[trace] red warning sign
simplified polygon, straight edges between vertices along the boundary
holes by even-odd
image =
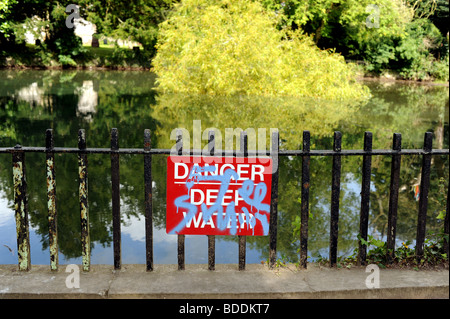
[[[166,230],[168,234],[228,235],[240,235],[255,236],[268,235],[269,228],[272,173],[272,160],[268,157],[211,157],[169,156],[167,162],[167,201]]]

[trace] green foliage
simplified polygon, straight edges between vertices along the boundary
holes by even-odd
[[[369,63],[368,70],[379,74],[383,69],[390,69],[396,72],[403,78],[417,80],[424,80],[435,79],[443,81],[448,81],[448,67],[446,68],[448,53],[448,43],[446,51],[441,51],[447,41],[436,26],[428,19],[421,18],[413,20],[405,25],[404,34],[400,35],[392,35],[383,39],[373,40],[367,46],[363,55]]]
[[[291,0],[287,1],[279,0],[260,0],[266,7],[279,12],[283,14],[282,26],[291,26],[295,28],[300,28],[313,36],[316,43],[322,48],[333,47],[337,48],[346,55],[353,56],[359,54],[369,41],[378,41],[384,37],[399,36],[404,33],[404,27],[412,18],[414,14],[413,10],[405,5],[402,0],[323,0],[319,1],[313,0]],[[367,27],[366,19],[372,20],[369,15],[375,13],[370,6],[376,6],[379,10],[379,25],[375,27]]]
[[[391,266],[394,265],[400,267],[412,267],[418,271],[418,267],[424,267],[435,266],[441,264],[448,264],[448,256],[444,249],[444,240],[448,240],[448,236],[441,234],[433,238],[426,238],[424,245],[424,255],[419,259],[416,254],[411,241],[402,242],[401,246],[396,248],[392,255],[392,263],[389,264],[387,257],[390,252],[387,248],[386,243],[380,240],[376,239],[372,236],[368,234],[368,240],[366,241],[358,236],[358,238],[368,249],[366,260],[366,264],[376,264],[381,268],[393,267]],[[358,250],[355,249],[352,255],[338,257],[337,266],[339,268],[345,267],[350,268],[357,263]],[[317,258],[317,263],[324,265],[329,264],[329,260],[325,257],[320,255]]]
[[[435,10],[433,11],[431,15],[428,15],[428,19],[440,30],[441,34],[446,35],[448,34],[449,30],[448,20],[449,18],[449,1],[447,0],[435,0]],[[448,50],[448,45],[446,49]]]
[[[435,79],[441,81],[448,81],[448,69],[447,65],[448,47],[448,39],[444,39],[448,32],[448,1],[440,0],[411,0],[407,1],[397,0],[309,0],[305,1],[295,0],[284,1],[280,0],[260,0],[266,7],[284,14],[280,27],[289,26],[301,29],[312,36],[319,48],[334,48],[348,59],[363,60],[367,62],[367,71],[376,74],[380,74],[385,70],[392,70],[404,79],[423,80]],[[371,23],[377,14],[379,18],[377,26],[373,27],[367,25],[367,19]]]
[[[446,57],[441,60],[436,61],[432,61],[432,63],[430,69],[429,68],[430,76],[437,80],[447,82],[449,81],[449,56],[447,55]]]
[[[448,81],[448,32],[449,2],[445,0],[257,0],[237,2],[233,0],[187,0],[176,6],[178,11],[171,12],[178,0],[140,0],[136,1],[82,0],[77,2],[80,8],[80,15],[96,25],[98,34],[112,38],[135,41],[141,44],[143,49],[138,54],[117,50],[102,66],[118,67],[137,66],[149,67],[151,60],[155,56],[160,24],[166,34],[159,37],[158,48],[165,50],[158,72],[165,72],[165,65],[172,64],[173,79],[163,75],[160,89],[173,92],[188,92],[180,87],[193,84],[196,91],[223,94],[217,92],[275,95],[308,96],[331,98],[352,98],[366,95],[352,83],[354,76],[344,64],[342,56],[349,60],[362,60],[366,62],[365,72],[378,75],[388,71],[403,79]],[[88,57],[74,31],[65,27],[65,7],[73,1],[67,0],[50,1],[38,0],[1,0],[0,5],[0,65],[6,65],[6,57],[13,57],[13,65],[72,66],[83,64]],[[41,30],[45,33],[45,41],[33,51],[24,45],[25,33],[30,32],[42,40]],[[378,13],[380,24],[373,28],[367,25]],[[172,42],[171,47],[163,46],[167,42]],[[317,48],[328,51],[321,53]],[[168,15],[172,21],[166,22]]]
[[[109,67],[115,68],[122,67],[142,67],[149,68],[151,67],[150,63],[150,59],[148,55],[145,51],[123,48],[116,46],[112,49],[108,49],[108,54],[104,57],[105,59],[104,64]]]
[[[155,53],[154,45],[155,47],[158,31],[158,24],[165,20],[166,14],[176,0],[144,0],[132,1],[122,0],[118,1],[100,0],[90,1],[92,0],[84,0],[79,2],[82,13],[86,18],[97,26],[97,32],[106,36],[121,39],[127,39],[139,42],[144,47],[144,54],[149,60]]]
[[[438,62],[433,55],[433,51],[439,48],[444,40],[438,29],[428,20],[416,20],[408,24],[405,30],[405,36],[397,37],[388,37],[378,42],[374,42],[369,45],[366,50],[367,61],[369,62],[368,70],[379,74],[384,69],[390,69],[398,72],[401,77],[409,79],[420,80],[426,80],[432,78],[444,81],[448,81],[448,68],[445,68],[448,62],[448,55]]]
[[[55,55],[60,63],[64,66],[68,65],[72,66],[76,66],[75,58],[87,52],[86,50],[82,45],[81,38],[74,35],[74,29],[68,29],[65,24],[65,20],[67,16],[65,9],[66,8],[58,4],[52,8],[49,24],[50,36],[45,40],[45,44],[50,51],[54,52]]]
[[[65,22],[67,15],[64,8],[71,2],[67,1],[57,1],[53,2],[24,0],[7,1],[8,12],[7,21],[9,28],[9,38],[14,39],[9,43],[8,50],[9,56],[24,56],[34,54],[31,65],[51,65],[53,61],[62,66],[76,66],[80,59],[84,57],[86,50],[82,45],[81,39],[74,34],[74,29],[67,28]],[[43,40],[41,32],[45,34],[45,40],[33,50],[25,46],[25,36],[26,32],[30,32],[38,39]],[[2,41],[2,35],[0,35],[0,44]]]
[[[0,37],[4,37],[7,38],[10,36],[11,22],[8,18],[11,12],[11,7],[18,2],[15,0],[4,0],[0,1]]]
[[[213,1],[209,0],[186,0],[176,6],[175,10],[161,26],[157,46],[157,55],[153,61],[154,69],[158,76],[159,90],[163,92],[174,92],[196,94],[230,95],[237,94],[276,96],[303,96],[330,99],[346,99],[363,100],[369,96],[368,91],[355,81],[355,73],[345,62],[343,57],[331,51],[319,51],[312,40],[300,32],[288,29],[278,30],[276,26],[280,19],[272,12],[265,10],[258,2],[230,0]]]

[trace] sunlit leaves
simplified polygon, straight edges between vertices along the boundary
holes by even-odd
[[[154,70],[158,76],[159,91],[195,94],[231,95],[238,94],[274,96],[318,97],[328,99],[352,99],[361,100],[369,96],[368,91],[354,81],[355,74],[346,64],[342,56],[334,53],[317,49],[312,40],[300,32],[287,29],[279,30],[276,27],[281,17],[274,12],[265,10],[259,2],[228,0],[215,1],[209,0],[187,0],[179,4],[171,16],[160,25],[160,32],[157,47],[157,54],[153,62]]]

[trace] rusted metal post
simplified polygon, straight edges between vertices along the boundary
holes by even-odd
[[[390,193],[389,204],[388,219],[387,242],[387,262],[392,263],[394,257],[396,230],[397,219],[398,199],[399,192],[401,156],[399,155],[392,155],[391,168]],[[393,138],[393,150],[400,152],[401,150],[401,133],[394,133]]]
[[[86,153],[82,152],[86,149],[86,137],[84,129],[80,129],[78,133],[78,147],[80,151],[78,155],[79,190],[80,213],[81,223],[81,233],[82,255],[82,265],[83,271],[90,271],[90,246],[89,223],[88,196],[88,173],[87,168],[88,162]]]
[[[417,228],[416,245],[415,251],[417,259],[419,260],[423,257],[424,251],[424,245],[426,233],[426,225],[428,202],[428,196],[430,185],[431,159],[431,154],[428,153],[432,151],[432,144],[433,134],[430,132],[426,132],[424,138],[424,144],[423,149],[426,154],[423,155],[420,188],[419,208]]]
[[[332,180],[331,203],[330,233],[330,267],[336,266],[337,261],[338,239],[339,206],[341,167],[341,156],[337,154],[333,155],[332,170]],[[342,136],[341,132],[334,132],[334,140],[333,151],[338,153],[341,152],[341,142]]]
[[[246,260],[246,236],[239,235],[238,237],[239,241],[239,269],[240,271],[245,270]],[[248,138],[247,134],[244,130],[240,135],[240,150],[241,156],[246,157],[248,156]]]
[[[270,211],[269,232],[269,268],[273,269],[275,265],[276,261],[277,253],[277,226],[278,204],[278,188],[279,166],[279,134],[277,131],[272,133],[272,140],[271,153],[273,169],[272,174],[271,199]]]
[[[369,208],[370,200],[371,167],[371,155],[363,155],[362,177],[361,198],[360,221],[360,230],[359,232],[360,238],[367,241],[368,235]],[[361,265],[365,265],[367,256],[367,246],[361,242],[361,239],[357,245],[359,245],[358,264]],[[372,152],[372,132],[365,132],[364,139],[364,152]]]
[[[112,152],[110,156],[111,160],[111,174],[112,196],[112,213],[113,235],[114,266],[114,269],[121,269],[121,227],[120,204],[120,183],[119,154]],[[117,128],[113,128],[111,132],[111,151],[119,151],[118,132]]]
[[[57,220],[56,193],[56,178],[55,169],[54,146],[53,129],[46,129],[46,158],[47,192],[48,215],[49,235],[50,266],[51,271],[57,271],[59,264],[58,243]]]
[[[215,270],[215,235],[208,235],[208,269],[211,270]],[[216,131],[212,130],[208,132],[208,149],[209,155],[214,156],[215,150],[215,132]]]
[[[144,182],[145,190],[144,188],[145,196],[145,218],[146,240],[146,271],[153,271],[153,225],[152,202],[152,171],[151,173],[152,165],[152,155],[150,154],[151,148],[151,137],[150,130],[146,129],[144,132],[144,151],[146,152],[144,155]]]
[[[184,270],[185,268],[185,235],[183,234],[178,234],[177,240],[178,246],[178,270]],[[182,132],[180,129],[177,129],[176,134],[177,137],[176,142],[176,146],[177,154],[181,156],[182,154],[183,149]]]
[[[300,266],[305,269],[307,268],[308,240],[308,232],[309,210],[309,201],[310,179],[310,156],[304,155],[302,158],[302,175],[301,204],[301,215],[300,238]],[[303,152],[308,153],[310,152],[310,131],[303,131]]]
[[[29,234],[28,209],[27,186],[25,163],[25,154],[20,145],[16,145],[12,154],[13,173],[14,193],[14,202],[16,226],[18,261],[18,266],[20,271],[29,271],[31,268],[30,243]]]

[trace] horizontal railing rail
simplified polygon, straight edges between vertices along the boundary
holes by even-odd
[[[308,152],[301,150],[282,150],[278,151],[278,156],[357,156],[370,155],[374,156],[383,155],[449,155],[449,149],[433,149],[429,151],[421,149],[403,149],[399,151],[383,149],[368,151],[360,150],[343,150],[339,151],[327,150],[312,150]],[[130,155],[137,154],[168,155],[176,153],[171,149],[153,149],[146,151],[144,149],[132,148],[123,148],[116,150],[112,150],[108,148],[87,148],[81,150],[77,148],[70,148],[56,147],[52,149],[52,153],[101,154],[113,154],[113,153]],[[44,147],[28,147],[18,145],[22,151],[33,153],[44,153],[48,150]],[[214,156],[237,156],[241,153],[235,150],[231,151],[216,151]],[[262,151],[248,150],[248,156],[269,156],[273,154],[269,151]],[[190,150],[182,155],[197,155],[210,156],[203,150]],[[11,147],[6,148],[0,148],[0,153],[11,153],[17,150],[17,148]]]
[[[432,149],[432,132],[425,133],[423,149],[401,149],[401,134],[394,133],[392,149],[372,150],[372,132],[366,132],[364,136],[364,148],[360,150],[341,150],[342,133],[334,132],[333,150],[310,150],[310,131],[303,131],[302,150],[278,150],[279,138],[278,132],[272,132],[271,150],[248,150],[247,132],[240,132],[240,150],[221,150],[216,147],[214,130],[209,132],[208,148],[201,150],[183,149],[182,130],[177,130],[175,147],[171,149],[157,149],[151,147],[150,130],[144,130],[143,148],[119,148],[117,128],[111,130],[111,148],[87,148],[85,130],[78,130],[78,148],[55,147],[52,129],[46,130],[46,147],[17,146],[0,148],[0,153],[8,153],[12,155],[14,185],[14,206],[16,222],[19,270],[28,271],[31,267],[28,213],[27,185],[25,163],[25,153],[46,153],[47,192],[49,232],[50,270],[58,270],[58,248],[56,196],[56,176],[54,166],[54,154],[61,153],[77,154],[78,162],[82,257],[83,271],[90,271],[90,246],[88,184],[88,154],[102,154],[109,155],[111,159],[111,181],[113,232],[114,269],[121,269],[121,243],[119,159],[120,155],[130,154],[143,155],[144,177],[146,252],[146,271],[153,271],[153,224],[152,201],[152,180],[151,171],[153,155],[228,156],[270,156],[277,169],[279,156],[302,156],[301,199],[299,213],[301,217],[300,238],[300,266],[307,269],[310,174],[310,156],[329,156],[333,157],[331,176],[330,239],[329,253],[330,266],[336,266],[339,225],[339,198],[340,192],[341,156],[363,156],[359,237],[358,254],[358,263],[364,265],[367,259],[367,247],[368,227],[371,177],[371,160],[373,156],[391,156],[387,243],[388,261],[392,263],[395,246],[401,156],[416,155],[422,156],[422,165],[419,206],[416,239],[416,255],[419,259],[424,253],[424,248],[428,199],[428,192],[430,187],[431,155],[450,155],[449,149]],[[272,269],[276,263],[277,249],[278,169],[272,171],[272,181],[269,232],[269,265]],[[215,235],[208,235],[208,269],[215,270]],[[185,269],[185,235],[178,235],[178,269]],[[246,260],[246,236],[239,236],[239,269],[244,271]],[[447,188],[447,205],[444,226],[444,234],[449,235],[448,217],[449,199]],[[448,239],[444,239],[444,248],[448,256]]]

